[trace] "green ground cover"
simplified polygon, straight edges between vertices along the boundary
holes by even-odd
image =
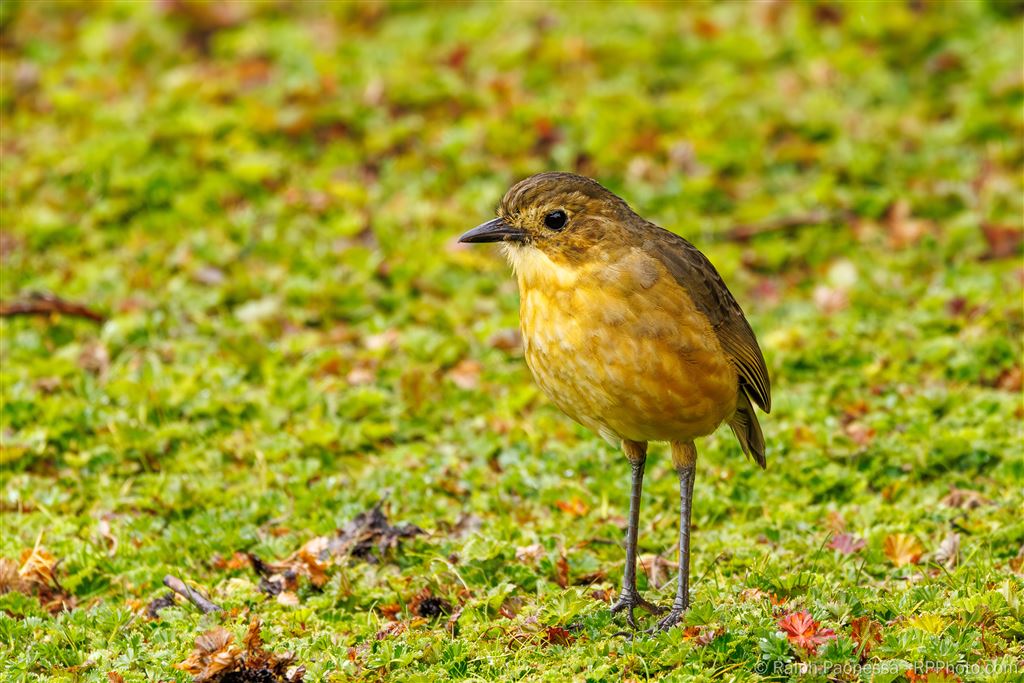
[[[494,5],[1,3],[2,299],[7,304],[46,291],[106,315],[102,324],[70,315],[2,318],[2,519],[0,557],[0,680],[191,681],[184,663],[198,635],[223,626],[237,645],[257,617],[268,651],[293,652],[308,681],[708,679],[1020,680],[1024,643],[1024,516],[1021,394],[1024,29],[1013,3],[518,4]],[[516,287],[495,249],[459,249],[456,235],[487,218],[508,184],[535,171],[575,170],[598,178],[648,217],[692,239],[717,265],[757,330],[772,375],[774,412],[762,421],[769,447],[767,472],[745,461],[727,429],[701,443],[694,517],[694,604],[681,629],[628,640],[606,609],[620,579],[629,469],[618,452],[564,417],[535,388],[518,350]],[[640,540],[646,596],[671,601],[678,488],[666,452],[655,446],[646,486]],[[168,573],[191,583],[224,609],[206,616],[184,599],[158,610]],[[391,524],[416,524],[424,533],[401,538],[355,519],[380,501]]]

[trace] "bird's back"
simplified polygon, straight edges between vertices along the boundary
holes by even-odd
[[[729,422],[745,453],[751,457],[762,467],[766,465],[764,439],[751,400],[766,413],[770,412],[771,404],[770,381],[765,361],[755,335],[739,305],[712,264],[702,252],[685,239],[644,220],[642,229],[636,237],[643,243],[645,252],[654,255],[678,284],[685,289],[693,303],[707,319],[725,353],[736,369],[738,376],[738,391],[736,411]]]

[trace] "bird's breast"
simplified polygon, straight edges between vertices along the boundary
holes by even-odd
[[[509,257],[516,271],[521,297],[521,324],[527,363],[543,391],[569,416],[610,440],[687,440],[710,433],[735,410],[737,376],[706,317],[697,310],[685,289],[655,260],[636,248],[580,264],[557,263],[537,249],[519,247]]]

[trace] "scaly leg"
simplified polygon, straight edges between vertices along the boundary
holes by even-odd
[[[671,444],[673,461],[679,477],[680,489],[680,511],[679,558],[677,592],[670,612],[658,622],[656,629],[664,631],[677,624],[689,606],[690,531],[694,476],[697,453],[693,443],[675,443]]]
[[[627,622],[631,628],[637,628],[633,612],[635,607],[640,607],[655,615],[663,610],[641,598],[636,587],[636,560],[640,504],[643,476],[645,467],[647,443],[623,440],[623,449],[630,462],[632,474],[629,516],[626,540],[626,562],[621,590],[617,602],[610,608],[613,615],[623,610],[627,610]]]

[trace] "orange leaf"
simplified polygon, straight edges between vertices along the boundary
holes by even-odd
[[[851,637],[858,645],[859,654],[863,657],[867,655],[875,644],[881,642],[882,634],[882,627],[867,616],[862,616],[851,619],[850,629]]]
[[[568,501],[562,500],[556,502],[556,506],[565,513],[575,516],[583,516],[589,511],[589,507],[578,497],[574,497]]]
[[[883,552],[896,567],[902,567],[909,564],[916,564],[924,552],[923,548],[914,536],[906,534],[894,534],[886,537],[883,546]]]
[[[778,625],[791,643],[812,653],[816,652],[818,645],[836,637],[835,632],[831,629],[821,629],[819,623],[815,621],[808,611],[804,611],[791,613],[784,616],[778,621]]]

